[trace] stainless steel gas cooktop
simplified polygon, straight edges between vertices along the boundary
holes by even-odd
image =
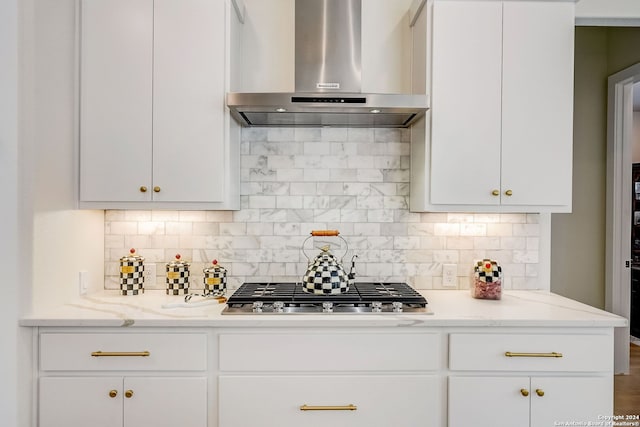
[[[431,314],[425,298],[406,283],[365,282],[352,285],[346,293],[335,295],[316,295],[305,292],[301,283],[244,283],[228,298],[227,307],[222,311],[222,315],[231,314],[320,314],[324,313],[351,314],[412,313]]]

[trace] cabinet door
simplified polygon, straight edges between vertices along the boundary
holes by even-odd
[[[499,204],[500,198],[492,195],[492,191],[500,189],[501,104],[502,6],[501,2],[456,1],[452,2],[435,2],[433,8],[432,102],[431,157],[431,204]]]
[[[121,377],[44,377],[39,379],[39,419],[38,426],[43,427],[84,427],[88,426],[97,427],[121,427],[123,403],[121,390],[123,381]],[[116,392],[115,396],[110,396],[110,392]]]
[[[525,427],[529,425],[529,396],[524,396],[522,390],[526,390],[525,395],[529,393],[530,378],[526,377],[472,377],[450,376],[449,381],[449,403],[448,407],[449,427],[466,427],[470,426],[481,427]]]
[[[574,31],[574,2],[530,2],[504,2],[502,109],[502,204],[515,205],[529,205],[570,206],[572,189],[573,93]],[[512,196],[504,196],[507,190],[512,190]]]
[[[225,91],[225,2],[221,0],[155,0],[154,4],[153,131],[153,185],[161,190],[153,195],[154,201],[190,202],[223,202],[225,169],[229,167],[225,151]]]
[[[80,201],[145,201],[151,199],[152,101],[152,64],[153,0],[86,0],[81,3],[80,94]],[[142,186],[150,189],[146,192],[139,191]]]
[[[609,377],[599,377],[585,378],[567,377],[563,378],[553,377],[533,377],[531,381],[531,427],[546,427],[555,425],[559,422],[573,421],[582,422],[586,425],[590,421],[595,423],[603,421],[597,417],[613,414],[613,379]]]
[[[202,427],[207,425],[207,408],[208,404],[207,389],[207,381],[205,377],[126,377],[124,381],[123,393],[124,397],[124,427],[150,426],[159,427]],[[131,397],[127,397],[127,391],[131,391]]]
[[[420,375],[404,376],[397,375],[363,376],[232,376],[224,375],[219,378],[219,427],[257,426],[266,427],[361,427],[418,426],[440,426],[441,391],[435,376]],[[325,410],[316,410],[318,406],[328,406],[333,408]],[[309,410],[301,410],[302,405],[312,406]],[[349,405],[355,405],[355,410],[345,409]]]

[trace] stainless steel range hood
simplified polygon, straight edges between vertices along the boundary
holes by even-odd
[[[361,93],[361,0],[295,0],[295,93],[248,93],[236,92],[227,94],[227,104],[234,118],[244,126],[292,126],[305,127],[324,126],[347,127],[408,127],[423,116],[428,106],[427,95],[391,94],[377,94]]]

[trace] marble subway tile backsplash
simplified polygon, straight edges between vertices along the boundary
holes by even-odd
[[[241,211],[149,211],[111,210],[105,212],[105,289],[119,289],[119,260],[132,246],[150,263],[157,264],[157,277],[153,283],[145,282],[146,289],[165,289],[165,265],[178,253],[191,263],[191,289],[203,289],[203,270],[215,258],[228,269],[229,288],[235,288],[245,281],[295,281],[301,279],[308,262],[299,248],[312,229],[338,229],[350,245],[345,264],[356,253],[358,280],[405,281],[419,289],[442,289],[442,264],[457,264],[458,288],[468,288],[472,261],[486,257],[497,259],[503,267],[505,289],[538,289],[538,261],[540,241],[539,215],[535,214],[439,213],[409,213],[409,130],[394,129],[276,128],[244,128],[241,149]],[[312,258],[319,251],[308,241],[307,251]],[[343,253],[337,248],[331,251],[337,255]]]

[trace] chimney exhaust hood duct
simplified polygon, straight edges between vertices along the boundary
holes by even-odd
[[[408,127],[423,116],[428,107],[427,95],[393,94],[375,94],[361,93],[361,0],[295,0],[295,93],[227,93],[227,104],[234,118],[243,126],[302,127],[332,126],[337,127],[377,127],[396,128]]]

